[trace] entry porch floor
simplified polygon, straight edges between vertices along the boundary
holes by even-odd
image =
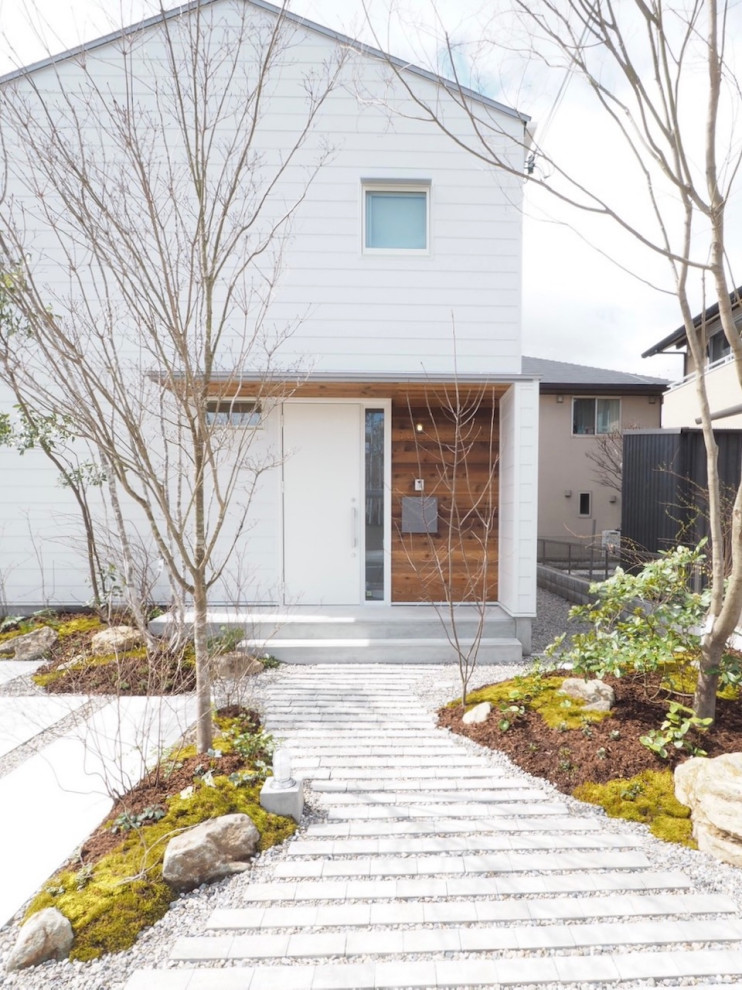
[[[458,656],[454,640],[465,654],[479,637],[478,658],[483,663],[519,662],[530,647],[530,620],[516,620],[497,604],[487,606],[483,614],[478,606],[456,605],[452,616],[447,607],[428,605],[373,605],[349,606],[296,605],[292,606],[250,606],[243,608],[212,608],[208,614],[210,630],[214,635],[225,629],[244,628],[245,636],[239,647],[261,654],[268,653],[287,663],[438,663],[455,662]],[[153,621],[151,628],[154,633],[163,632],[169,619],[164,617]],[[193,622],[193,613],[186,615],[186,622]]]

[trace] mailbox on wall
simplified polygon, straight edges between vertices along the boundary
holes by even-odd
[[[424,496],[404,496],[402,500],[402,510],[401,533],[438,533],[438,497]]]

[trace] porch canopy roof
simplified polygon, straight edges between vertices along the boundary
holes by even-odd
[[[237,373],[212,376],[210,391],[215,395],[235,397],[254,397],[258,394],[265,397],[344,398],[392,398],[398,395],[410,397],[422,396],[432,391],[464,389],[468,392],[479,389],[493,390],[496,396],[502,396],[517,381],[534,381],[534,375],[404,375],[394,374],[324,373],[303,375],[254,375]]]

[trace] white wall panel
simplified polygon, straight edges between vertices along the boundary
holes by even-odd
[[[502,605],[515,616],[534,616],[536,612],[536,555],[538,492],[538,412],[539,389],[537,381],[522,381],[514,384],[503,397],[500,407],[500,541],[499,598]]]
[[[518,178],[481,165],[431,124],[411,117],[412,103],[381,61],[356,52],[344,67],[341,84],[324,104],[309,139],[268,199],[266,225],[300,197],[305,197],[281,241],[281,270],[264,329],[275,340],[290,326],[299,325],[280,348],[273,364],[335,374],[451,374],[455,363],[462,374],[512,375],[520,373],[521,182]],[[84,601],[87,595],[84,567],[63,541],[71,508],[69,496],[55,485],[53,475],[36,457],[0,450],[4,482],[0,497],[0,575],[6,575],[6,596],[19,601],[45,600]],[[9,195],[3,206],[25,227],[24,248],[43,294],[56,312],[72,311],[81,294],[107,326],[101,284],[65,206],[34,173],[38,163],[4,127],[11,164]],[[430,252],[424,256],[364,255],[362,245],[363,179],[420,179],[430,183]],[[298,26],[278,76],[271,81],[257,140],[267,170],[280,160],[303,122],[306,74],[338,57],[335,40]],[[33,121],[34,86],[41,97],[64,104],[60,93],[79,94],[77,124],[93,145],[100,139],[95,107],[86,91],[91,79],[108,100],[124,101],[127,88],[118,44],[89,50],[82,63],[72,59],[35,71],[31,85],[22,79],[13,84],[26,92]],[[253,586],[269,599],[280,574],[277,472],[264,477],[252,508],[252,527],[241,541],[236,566],[214,592],[214,599],[232,600],[235,587]],[[154,90],[166,77],[162,28],[156,26],[126,40],[128,62],[142,67],[134,73],[131,97],[135,112],[155,113]],[[155,360],[137,353],[135,320],[114,308],[110,330],[132,368],[154,370]],[[425,97],[437,102],[449,125],[464,135],[471,125],[432,82],[416,76],[415,85]],[[522,138],[523,122],[492,110],[500,134],[493,139],[503,152],[517,154],[508,137]],[[233,350],[253,326],[255,307],[233,313],[229,326]],[[265,294],[264,275],[271,275],[270,251],[246,279],[243,292]],[[216,32],[227,32],[241,7],[225,1],[208,9],[218,13]],[[168,127],[156,138],[177,158],[177,132]],[[331,156],[307,190],[306,176],[327,146]],[[215,95],[227,87],[218,67],[211,82]],[[44,543],[43,578],[33,548]],[[232,367],[228,333],[223,360],[224,369]],[[176,280],[175,290],[185,298],[191,285]],[[61,131],[74,134],[60,110]],[[246,50],[243,68],[249,74],[250,52]],[[251,370],[263,359],[252,353]],[[142,522],[132,509],[132,526]]]

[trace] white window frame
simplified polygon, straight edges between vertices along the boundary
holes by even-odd
[[[431,180],[403,180],[363,179],[361,185],[361,248],[364,255],[377,255],[407,257],[428,256],[431,252]],[[375,192],[400,193],[425,193],[426,248],[375,248],[366,246],[367,222],[367,194]]]
[[[592,492],[578,492],[578,517],[583,518],[592,518]],[[581,512],[581,502],[584,497],[586,497],[588,501],[588,512]]]
[[[224,397],[220,398],[206,399],[206,421],[209,426],[215,428],[239,428],[257,430],[263,428],[264,410],[260,400],[240,397]],[[225,418],[217,420],[215,417],[221,413]]]
[[[609,402],[618,402],[618,430],[621,431],[622,413],[621,396],[573,396],[571,410],[571,436],[581,438],[586,437],[607,436],[611,432],[605,433],[597,432],[598,414],[598,402],[604,401]],[[594,412],[593,421],[594,429],[592,433],[577,433],[574,429],[575,403],[581,400],[589,400],[594,402]]]

